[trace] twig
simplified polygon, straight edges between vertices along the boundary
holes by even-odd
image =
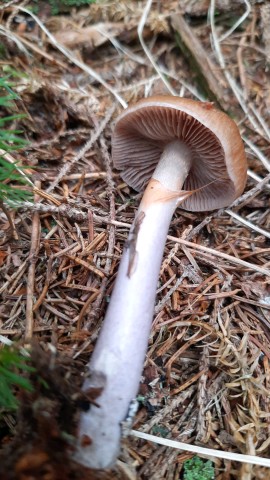
[[[24,273],[24,270],[26,266],[27,260],[24,260],[24,261],[19,267],[12,275],[2,286],[0,289],[0,294],[4,292],[9,285],[16,279]]]
[[[185,277],[187,277],[187,273],[185,270],[184,272],[177,280],[173,286],[162,299],[156,306],[154,311],[156,315],[157,314],[161,311],[169,300],[173,293],[178,289]]]
[[[248,174],[248,176],[257,182],[261,182],[263,179],[263,178],[251,170],[249,168],[247,172]],[[266,188],[269,189],[270,189],[270,184],[266,184]]]
[[[77,330],[80,331],[81,329],[82,321],[90,306],[96,299],[99,294],[99,292],[95,292],[91,294],[85,303],[80,312],[77,323]],[[87,346],[89,343],[90,342],[87,342]]]
[[[229,209],[227,209],[224,211],[230,215],[230,216],[234,218],[241,223],[245,225],[252,230],[253,230],[263,235],[268,238],[270,238],[270,232],[265,230],[237,214]]]
[[[66,256],[76,264],[78,264],[84,266],[84,267],[100,277],[101,278],[103,279],[105,276],[104,272],[100,269],[99,270],[96,266],[92,265],[88,262],[76,257],[73,255],[66,254]]]
[[[259,177],[255,176],[254,179],[258,182],[256,186],[246,192],[240,197],[235,200],[231,206],[231,208],[243,206],[245,204],[251,199],[255,197],[263,188],[270,188],[268,183],[270,179],[270,174],[268,174],[263,180]],[[212,219],[221,215],[225,212],[231,216],[236,218],[236,214],[229,209],[219,209],[219,210],[208,216],[204,218],[202,222],[191,230],[191,231],[187,236],[186,240],[190,240],[200,232],[202,228],[211,222]],[[237,214],[237,219],[243,224],[246,220],[241,217]],[[255,226],[249,222],[249,226],[253,229],[256,230]],[[268,233],[264,230],[262,231]]]
[[[198,384],[198,394],[197,399],[198,413],[197,428],[198,432],[197,435],[197,439],[199,442],[203,442],[206,432],[207,428],[206,427],[205,408],[208,400],[206,383],[207,383],[209,368],[209,349],[206,344],[203,349],[199,367],[199,371],[203,371],[203,374],[200,376]]]
[[[42,303],[45,298],[48,291],[51,279],[52,268],[53,258],[51,255],[48,260],[46,275],[45,283],[43,287],[42,291],[38,299],[34,305],[33,308],[33,312],[35,312],[40,307]]]
[[[247,30],[249,29],[246,29],[245,33],[240,40],[239,47],[237,48],[237,52],[236,54],[238,67],[239,73],[239,78],[243,91],[243,96],[246,102],[248,97],[247,80],[246,76],[245,67],[243,60],[243,45],[245,42],[248,33]]]
[[[74,173],[63,177],[62,180],[66,181],[69,180],[80,180],[83,175],[84,180],[85,179],[89,179],[94,180],[102,179],[106,178],[107,173],[105,172],[88,172],[84,173]],[[49,180],[53,180],[54,177],[48,174],[46,177]]]
[[[76,220],[80,219],[82,220],[87,219],[87,213],[82,211],[82,210],[63,204],[59,206],[51,205],[45,205],[41,203],[34,204],[34,203],[26,201],[21,203],[20,206],[21,209],[29,209],[32,211],[38,211],[42,213],[46,213],[50,212],[51,213],[60,214],[65,216],[68,218]]]
[[[230,208],[238,207],[243,205],[244,204],[249,200],[255,197],[255,195],[265,188],[269,186],[267,185],[270,180],[270,173],[267,175],[262,179],[259,177],[258,179],[254,177],[254,179],[258,182],[256,186],[246,192],[235,200],[230,206]],[[221,210],[218,210],[217,214],[220,214],[223,210],[219,209]]]
[[[33,212],[32,225],[31,245],[29,255],[29,266],[27,282],[26,305],[26,315],[25,334],[25,338],[27,341],[31,340],[33,333],[34,318],[33,313],[34,295],[35,277],[36,263],[38,259],[38,255],[40,243],[40,221],[38,212]],[[41,187],[41,183],[38,181],[34,184],[38,189]],[[36,194],[34,200],[38,202],[39,198]]]
[[[270,172],[270,162],[267,158],[254,143],[250,141],[247,137],[243,136],[243,139],[245,142],[249,147],[255,154],[259,159],[266,169]]]
[[[88,212],[88,235],[89,243],[93,242],[94,238],[94,228],[93,219],[93,215],[90,209]]]
[[[0,207],[3,211],[6,216],[11,229],[11,233],[12,237],[16,240],[20,239],[19,238],[16,228],[16,227],[11,214],[6,206],[2,200],[0,200]]]

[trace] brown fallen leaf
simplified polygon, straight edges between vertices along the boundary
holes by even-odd
[[[108,37],[116,37],[122,32],[125,27],[123,22],[117,23],[111,23],[99,23],[92,26],[84,27],[80,28],[73,27],[75,28],[65,31],[59,31],[55,34],[55,38],[63,45],[69,48],[86,47],[92,47],[90,48],[98,47],[108,41]]]

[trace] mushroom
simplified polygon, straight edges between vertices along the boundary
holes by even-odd
[[[117,119],[112,140],[112,154],[114,166],[121,171],[122,178],[133,188],[140,191],[147,185],[124,248],[117,277],[101,331],[89,365],[89,374],[84,385],[84,390],[100,389],[101,394],[81,417],[79,432],[79,443],[75,459],[90,468],[107,468],[114,464],[119,453],[121,437],[121,424],[129,414],[130,405],[137,395],[152,322],[158,277],[168,230],[173,213],[181,201],[182,208],[191,211],[205,211],[227,206],[241,194],[245,186],[247,166],[243,144],[236,124],[224,113],[215,109],[212,104],[170,96],[153,96],[127,108]]]

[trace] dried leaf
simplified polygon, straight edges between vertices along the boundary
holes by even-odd
[[[98,47],[107,42],[109,38],[113,38],[119,35],[123,30],[125,28],[124,23],[98,23],[98,24],[91,26],[63,31],[60,31],[54,35],[58,42],[69,48],[88,47],[94,48]]]

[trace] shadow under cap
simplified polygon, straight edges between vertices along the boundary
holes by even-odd
[[[200,189],[181,204],[182,208],[192,211],[203,211],[225,207],[232,203],[243,192],[246,181],[246,158],[243,143],[238,128],[233,120],[224,113],[215,109],[210,103],[170,96],[155,96],[143,100],[125,110],[117,119],[112,142],[112,156],[115,167],[121,171],[121,176],[130,186],[139,191],[143,190],[153,173],[165,146],[169,143],[178,140],[185,143],[191,151],[192,163],[188,176],[183,185],[183,189],[188,190]]]

